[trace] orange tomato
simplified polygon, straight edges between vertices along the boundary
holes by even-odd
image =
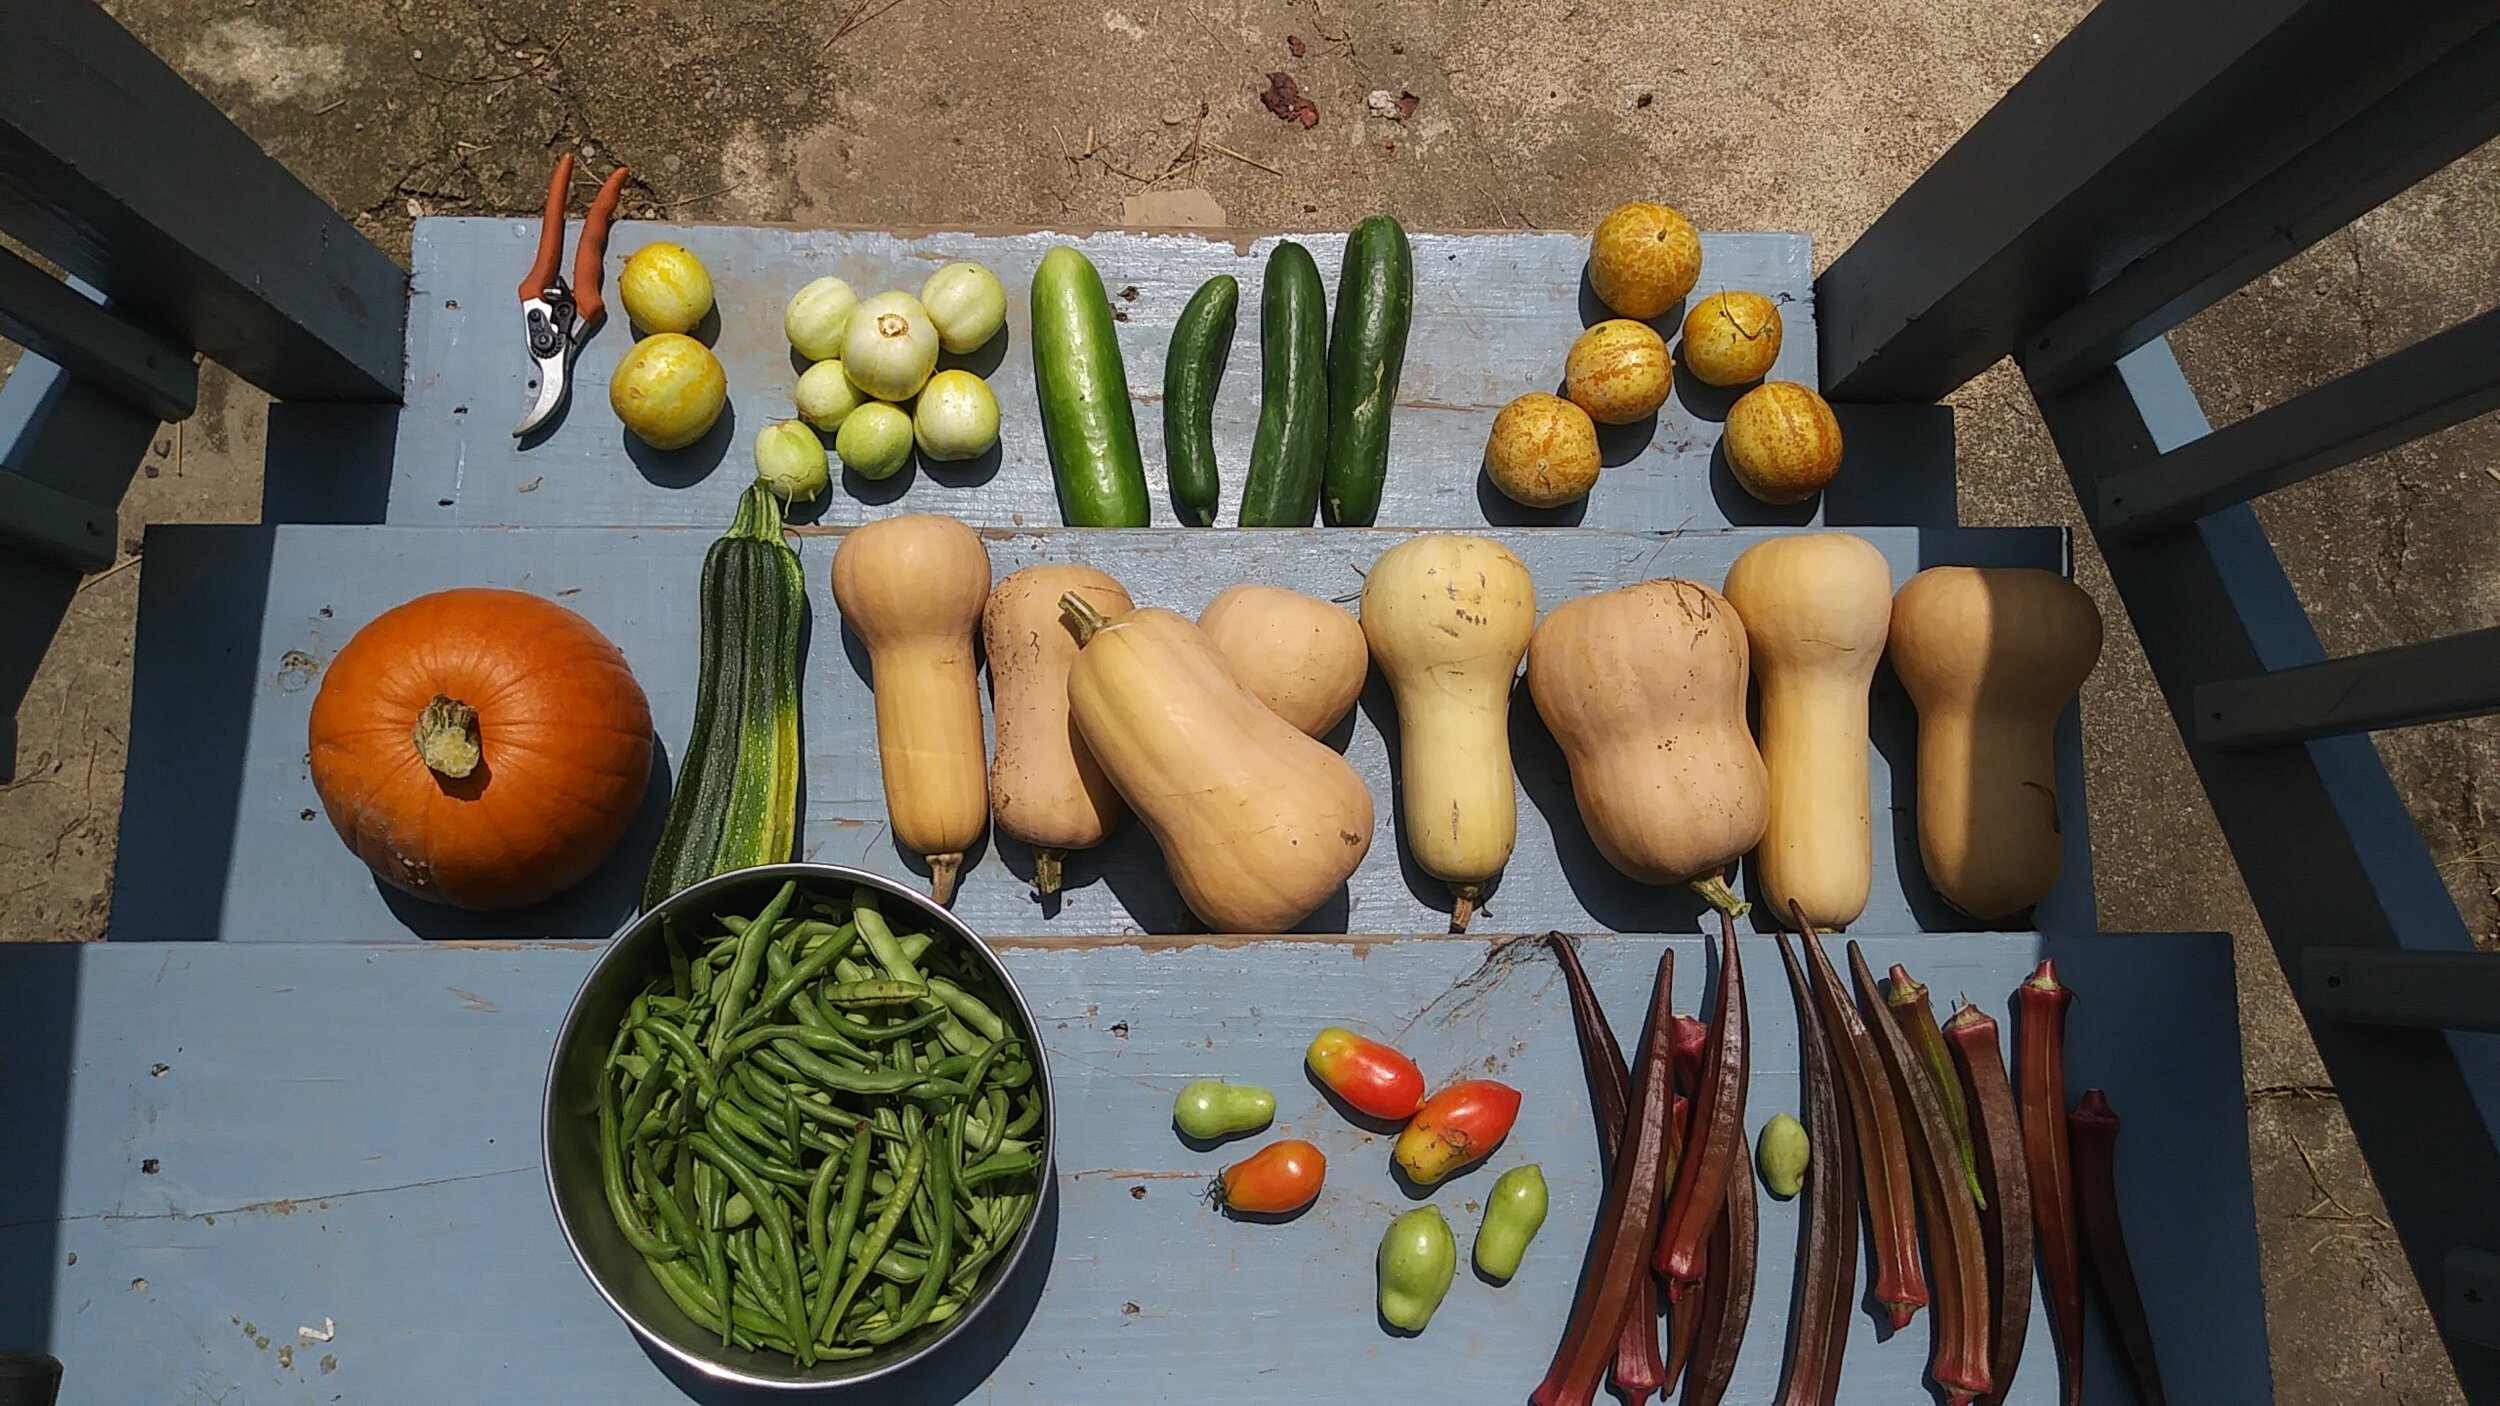
[[[1356,1111],[1368,1117],[1391,1121],[1402,1120],[1413,1114],[1423,1101],[1426,1083],[1416,1064],[1392,1047],[1340,1027],[1328,1027],[1317,1034],[1305,1053],[1309,1068],[1328,1089]]]
[[[1210,1194],[1225,1210],[1249,1214],[1284,1214],[1302,1209],[1317,1197],[1324,1181],[1327,1159],[1312,1142],[1288,1138],[1269,1145],[1221,1172],[1210,1188]]]

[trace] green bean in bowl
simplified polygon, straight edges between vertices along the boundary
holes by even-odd
[[[598,1287],[638,1331],[707,1373],[763,1385],[816,1385],[880,1374],[934,1347],[995,1288],[1020,1250],[1049,1175],[1048,1078],[1021,999],[989,950],[943,910],[877,876],[825,866],[780,864],[704,881],[637,920],[601,961],[602,970],[638,940],[632,973],[603,983],[595,969],[561,1036],[549,1092],[549,1176],[568,1237]],[[605,1225],[584,1226],[589,1166],[562,1177],[557,1128],[563,1117],[590,1127]],[[647,1310],[654,1285],[684,1321],[664,1326]],[[632,1254],[594,1254],[615,1236]]]

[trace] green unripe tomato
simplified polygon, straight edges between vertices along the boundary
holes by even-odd
[[[1378,1306],[1381,1317],[1393,1328],[1409,1334],[1424,1331],[1454,1279],[1457,1260],[1455,1241],[1445,1216],[1437,1206],[1426,1205],[1407,1212],[1393,1221],[1382,1240],[1378,1256]]]
[[[891,404],[872,402],[857,407],[841,423],[834,446],[845,467],[867,479],[881,480],[892,476],[908,462],[913,448],[913,426],[910,416]]]
[[[1473,1254],[1476,1267],[1493,1280],[1507,1280],[1516,1274],[1528,1246],[1546,1219],[1549,1207],[1549,1192],[1539,1164],[1526,1164],[1505,1172],[1490,1190]]]
[[[1274,1116],[1277,1099],[1265,1088],[1200,1079],[1183,1087],[1175,1099],[1173,1121],[1181,1133],[1193,1139],[1213,1140],[1258,1130],[1266,1126]]]
[[[1796,1118],[1784,1112],[1774,1115],[1764,1126],[1757,1143],[1757,1164],[1765,1186],[1776,1196],[1784,1199],[1797,1195],[1803,1185],[1811,1154],[1809,1135]]]

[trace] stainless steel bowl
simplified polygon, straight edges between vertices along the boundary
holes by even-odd
[[[958,939],[992,971],[1014,1006],[1006,1015],[1028,1042],[1042,1101],[1039,1141],[1045,1190],[1054,1174],[1055,1099],[1034,1018],[1013,978],[981,939],[945,909],[887,877],[842,866],[787,862],[722,874],[684,890],[622,928],[595,962],[559,1028],[547,1078],[542,1123],[542,1157],[557,1220],[573,1253],[596,1290],[646,1344],[707,1378],[764,1389],[811,1390],[883,1379],[936,1353],[977,1318],[1020,1264],[1040,1216],[1038,1204],[1006,1251],[991,1262],[964,1310],[945,1324],[925,1328],[869,1357],[805,1368],[781,1354],[722,1347],[717,1332],[694,1323],[668,1297],[615,1225],[604,1199],[597,1148],[596,1095],[599,1072],[628,1003],[667,967],[662,918],[676,917],[682,929],[699,930],[714,914],[753,914],[788,880],[833,893],[864,886],[878,890],[939,932]]]

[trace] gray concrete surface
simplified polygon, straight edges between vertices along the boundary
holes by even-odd
[[[2077,0],[1977,7],[1936,0],[1772,0],[1756,5],[1280,0],[979,3],[975,0],[837,0],[812,8],[729,0],[677,7],[563,0],[109,0],[109,8],[383,246],[402,254],[415,215],[531,210],[557,147],[632,165],[629,215],[838,224],[1120,225],[1134,197],[1198,188],[1238,227],[1335,228],[1384,207],[1418,227],[1584,227],[1623,198],[1666,198],[1708,227],[1803,229],[1826,263],[2089,7]],[[2102,919],[2108,928],[2233,931],[2240,943],[2246,1064],[2279,1400],[2292,1403],[2449,1402],[2460,1398],[2364,1166],[2097,561],[2081,568],[2111,618],[2110,646],[2085,698]],[[2228,421],[2500,301],[2500,154],[2481,152],[2181,329],[2175,345],[2211,416]],[[2263,514],[2333,651],[2493,623],[2500,579],[2487,546],[2500,530],[2500,431],[2487,419],[2269,500]],[[119,798],[136,565],[127,561],[84,591],[23,713],[19,779],[0,792],[0,937],[75,940],[100,932]],[[2490,825],[2500,728],[2470,722],[2390,736],[2381,745],[2477,933],[2500,937],[2500,849]],[[146,522],[252,519],[265,410],[256,394],[211,369],[197,418],[164,434],[122,512],[126,547]],[[1986,524],[2078,520],[2020,381],[2002,366],[1957,393],[1965,520]],[[1290,72],[1322,112],[1310,131],[1276,120],[1255,99],[1270,70]],[[1404,123],[1364,114],[1373,89],[1419,98]]]

